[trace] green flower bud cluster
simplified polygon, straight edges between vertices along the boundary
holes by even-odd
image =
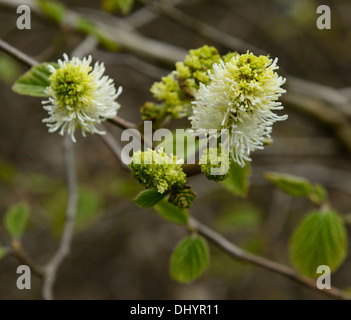
[[[243,54],[232,60],[232,63],[227,64],[228,71],[231,77],[236,84],[236,88],[235,95],[245,97],[251,96],[253,97],[262,95],[262,93],[269,94],[269,87],[270,82],[274,83],[273,81],[278,77],[274,70],[278,67],[272,67],[272,62],[269,56],[256,56],[252,53],[247,52],[246,54]],[[250,108],[251,104],[250,103],[246,105]]]
[[[156,115],[156,117],[169,115],[177,119],[192,115],[192,107],[191,102],[194,98],[195,92],[199,89],[200,83],[207,84],[210,82],[209,71],[211,71],[213,63],[219,63],[221,59],[226,63],[235,53],[229,53],[221,58],[216,48],[205,45],[198,49],[190,50],[184,61],[176,63],[176,70],[172,72],[168,75],[162,78],[162,81],[154,83],[150,90],[153,95],[161,104],[152,104],[152,111],[150,112],[150,104],[147,109],[145,105],[141,108],[142,118],[145,120],[154,120]]]
[[[205,45],[201,48],[189,51],[189,56],[188,54],[183,62],[176,62],[176,73],[177,77],[180,82],[181,86],[189,95],[194,96],[194,93],[198,90],[200,82],[201,83],[207,84],[211,81],[207,70],[212,70],[212,65],[215,63],[219,63],[221,58],[216,48]]]
[[[164,114],[169,115],[175,118],[182,118],[186,116],[190,113],[191,109],[191,104],[189,98],[187,98],[182,90],[176,77],[176,72],[172,72],[167,76],[162,78],[163,81],[154,83],[150,90],[153,94],[155,98],[163,103],[159,107],[164,110]]]
[[[161,147],[158,151],[150,149],[144,152],[140,151],[140,150],[134,153],[129,166],[132,170],[132,176],[147,188],[157,189],[160,194],[170,190],[173,187],[181,187],[186,185],[186,176],[182,169],[183,160],[177,160],[175,155],[168,156]]]
[[[222,154],[220,146],[219,148],[208,148],[203,154],[200,160],[200,165],[202,173],[203,172],[207,179],[212,180],[217,182],[225,180],[229,176],[230,172],[230,168],[231,158],[229,155],[228,150]]]
[[[161,111],[160,106],[153,102],[145,102],[143,106],[141,107],[140,111],[142,115],[142,120],[154,120],[158,118],[160,114]]]
[[[168,202],[182,209],[184,208],[185,209],[190,208],[196,196],[196,195],[190,186],[183,186],[185,187],[180,187],[172,188]]]

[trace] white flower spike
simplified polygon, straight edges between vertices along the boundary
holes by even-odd
[[[273,123],[287,119],[287,115],[281,116],[276,115],[273,111],[283,109],[281,103],[277,101],[281,94],[286,92],[281,86],[285,83],[285,79],[278,76],[274,70],[278,69],[277,58],[273,61],[266,56],[256,56],[249,52],[245,54],[236,55],[227,63],[222,62],[213,66],[213,72],[210,76],[211,81],[207,86],[202,84],[196,94],[193,103],[193,114],[190,118],[193,130],[203,131],[227,129],[229,130],[229,141],[232,159],[241,166],[245,166],[245,161],[251,161],[250,154],[253,150],[262,149],[266,139],[270,137]]]
[[[122,91],[120,86],[117,91],[111,78],[103,75],[105,71],[104,64],[96,62],[93,68],[91,67],[92,57],[80,59],[74,56],[71,60],[64,53],[64,60],[58,60],[58,70],[50,65],[50,70],[52,74],[49,79],[52,82],[45,92],[49,95],[48,101],[43,101],[44,109],[48,111],[50,117],[43,120],[49,128],[49,132],[59,131],[62,136],[66,132],[70,135],[73,142],[76,142],[74,135],[75,129],[81,129],[83,137],[88,133],[104,134],[105,132],[98,130],[94,125],[106,119],[115,117],[121,105],[115,101]]]

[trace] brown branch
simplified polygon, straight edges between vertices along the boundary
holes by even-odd
[[[102,140],[110,149],[116,157],[118,161],[121,165],[122,169],[124,169],[128,171],[130,170],[127,164],[125,164],[122,160],[122,155],[121,157],[122,151],[122,147],[114,137],[114,136],[109,133],[104,127],[105,126],[100,125],[99,128],[99,130],[106,132],[104,135],[100,135],[100,137]]]
[[[44,276],[44,273],[42,269],[30,259],[24,251],[22,245],[20,241],[16,239],[12,239],[14,240],[11,243],[11,249],[10,254],[29,267],[34,274],[41,278],[45,277]]]
[[[233,258],[246,262],[247,262],[281,275],[302,285],[320,293],[335,299],[350,299],[351,295],[341,289],[333,287],[331,289],[321,290],[316,287],[316,282],[313,280],[298,274],[292,269],[276,262],[260,256],[255,255],[240,248],[235,245],[222,236],[206,226],[202,224],[192,217],[189,223],[191,228],[194,228],[200,234],[220,249],[228,254]]]
[[[128,121],[118,116],[115,117],[107,120],[111,123],[118,126],[119,128],[124,129],[131,129],[136,127],[136,124]]]
[[[39,62],[25,54],[21,51],[14,47],[9,44],[1,39],[0,40],[0,50],[1,50],[6,53],[13,58],[23,64],[30,67],[37,65]]]

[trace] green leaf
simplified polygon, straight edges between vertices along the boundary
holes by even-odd
[[[6,249],[4,248],[0,245],[0,261],[7,253]]]
[[[164,200],[163,200],[159,202],[154,206],[154,207],[157,212],[165,219],[171,222],[186,225],[188,221],[188,217],[189,215],[187,210],[185,209],[181,209],[175,206]]]
[[[290,243],[290,254],[292,262],[299,272],[307,276],[312,277],[319,276],[316,272],[319,265],[328,265],[332,272],[337,269],[345,259],[347,252],[347,235],[343,220],[340,217],[333,209],[328,209],[324,211],[314,210],[308,216],[304,218],[292,236]]]
[[[105,11],[113,13],[114,12],[119,11],[123,14],[125,15],[129,13],[131,11],[134,1],[135,0],[103,0],[102,3],[102,9]]]
[[[135,203],[139,206],[143,208],[148,208],[153,206],[163,199],[168,193],[166,192],[162,194],[160,193],[155,189],[150,189],[152,190],[145,190],[139,193],[135,199],[134,200]]]
[[[37,2],[40,8],[47,17],[51,19],[57,23],[61,23],[65,15],[66,9],[65,5],[62,3],[58,1],[50,0],[40,0]]]
[[[190,236],[183,239],[177,246],[173,252],[170,261],[170,274],[172,279],[184,283],[189,283],[195,280],[202,275],[204,271],[208,268],[209,264],[210,257],[209,250],[207,243],[205,239],[199,236]]]
[[[313,186],[306,179],[292,175],[272,172],[268,172],[264,174],[264,178],[275,186],[279,189],[288,194],[299,197],[299,196],[304,197],[308,197],[313,190]]]
[[[20,77],[15,83],[12,88],[12,90],[19,94],[23,95],[27,95],[37,97],[45,97],[49,96],[45,93],[45,90],[50,84],[49,78],[51,73],[48,67],[49,64],[57,68],[57,63],[43,63],[31,68],[28,72],[27,72]]]
[[[10,207],[5,216],[4,221],[5,227],[12,237],[18,238],[22,235],[28,220],[29,216],[29,208],[27,204],[23,203],[19,204],[17,204]]]
[[[234,194],[234,195],[242,197],[246,197],[248,192],[250,181],[251,168],[250,164],[247,163],[244,168],[243,168],[233,161],[232,161],[230,165],[230,173],[228,178],[222,182],[222,183],[226,189]]]

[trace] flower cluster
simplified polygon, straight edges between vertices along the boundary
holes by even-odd
[[[222,61],[220,56],[216,48],[205,45],[199,49],[190,50],[184,61],[176,63],[176,70],[172,72],[167,76],[162,78],[162,81],[154,83],[150,90],[154,97],[160,102],[159,104],[147,102],[141,109],[142,117],[145,120],[151,120],[155,119],[161,115],[170,115],[175,118],[181,118],[192,115],[192,107],[191,102],[194,98],[195,93],[199,88],[200,83],[209,84],[210,78],[208,71],[212,69],[213,64]],[[233,56],[233,52],[222,57],[225,62]]]
[[[158,151],[150,149],[144,152],[140,151],[140,150],[134,153],[129,166],[132,170],[132,176],[147,188],[152,188],[157,189],[159,193],[163,193],[169,190],[173,187],[178,187],[185,186],[186,182],[186,176],[182,169],[183,160],[177,160],[176,156],[168,156],[161,147]]]
[[[273,122],[285,120],[287,116],[279,116],[272,111],[283,109],[282,104],[276,100],[286,91],[280,87],[285,83],[285,79],[279,76],[275,71],[278,67],[276,58],[273,62],[268,56],[256,56],[249,52],[241,55],[235,55],[227,62],[222,61],[213,65],[213,70],[210,76],[211,81],[208,85],[200,84],[200,88],[195,94],[195,101],[193,101],[193,114],[190,118],[193,130],[199,130],[206,131],[212,129],[218,130],[229,129],[229,142],[232,159],[241,166],[245,166],[245,161],[250,161],[250,153],[257,149],[262,149],[265,141],[270,138]]]
[[[91,56],[82,60],[75,57],[70,60],[66,54],[64,54],[64,60],[58,60],[58,68],[50,67],[52,73],[49,79],[51,84],[46,90],[49,99],[43,102],[44,109],[48,111],[50,117],[43,120],[49,128],[49,132],[54,132],[58,130],[62,136],[66,131],[75,143],[74,131],[80,128],[84,137],[88,133],[96,133],[101,134],[105,133],[96,128],[95,125],[105,119],[115,117],[121,105],[115,101],[122,91],[121,86],[117,91],[112,80],[107,76],[103,76],[105,69],[104,64],[95,63],[94,67],[90,66],[92,60]]]

